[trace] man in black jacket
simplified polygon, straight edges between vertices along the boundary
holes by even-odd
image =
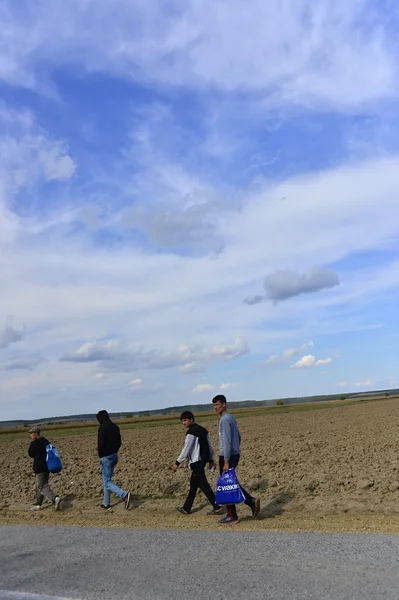
[[[195,423],[195,417],[191,411],[185,411],[181,414],[180,419],[183,425],[187,430],[183,449],[172,468],[174,472],[184,460],[187,460],[192,472],[190,482],[190,489],[183,507],[177,507],[178,511],[184,514],[189,514],[191,510],[198,488],[203,492],[212,506],[212,510],[207,514],[212,515],[222,514],[223,508],[215,503],[215,494],[206,478],[205,469],[206,464],[209,463],[209,468],[214,470],[214,453],[208,431],[203,427]]]
[[[31,441],[28,451],[29,456],[33,459],[33,470],[35,474],[36,482],[36,503],[32,508],[32,510],[40,510],[42,506],[43,497],[46,497],[53,505],[55,510],[60,509],[60,497],[55,495],[49,485],[49,472],[46,460],[46,448],[49,442],[46,438],[41,436],[39,427],[33,427],[29,429]]]
[[[97,415],[97,419],[100,424],[98,431],[98,455],[100,459],[104,488],[103,504],[101,504],[101,508],[106,509],[111,509],[110,500],[112,491],[124,500],[125,507],[126,511],[130,505],[130,493],[119,488],[116,484],[112,482],[112,478],[115,466],[118,462],[118,452],[121,446],[121,440],[120,429],[116,424],[112,422],[106,410],[100,410]]]

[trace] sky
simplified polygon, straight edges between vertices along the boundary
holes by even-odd
[[[67,0],[3,0],[0,6],[0,420],[108,411],[133,411],[210,402],[214,395],[224,393],[228,400],[256,400],[390,388],[398,385],[399,301],[399,8],[393,0],[352,0],[349,4],[320,0],[152,0]]]

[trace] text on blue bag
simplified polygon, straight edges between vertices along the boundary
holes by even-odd
[[[216,503],[220,505],[238,504],[244,502],[245,498],[241,489],[234,469],[229,469],[229,472],[223,472],[217,480],[216,495]]]

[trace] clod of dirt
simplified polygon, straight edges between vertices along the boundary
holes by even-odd
[[[360,480],[357,485],[357,488],[361,490],[366,490],[372,488],[374,485],[374,480],[365,478]]]

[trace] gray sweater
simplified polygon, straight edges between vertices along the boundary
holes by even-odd
[[[240,447],[241,437],[236,420],[230,413],[224,413],[220,419],[219,424],[219,455],[224,457],[225,460],[229,460],[232,455],[240,455]]]

